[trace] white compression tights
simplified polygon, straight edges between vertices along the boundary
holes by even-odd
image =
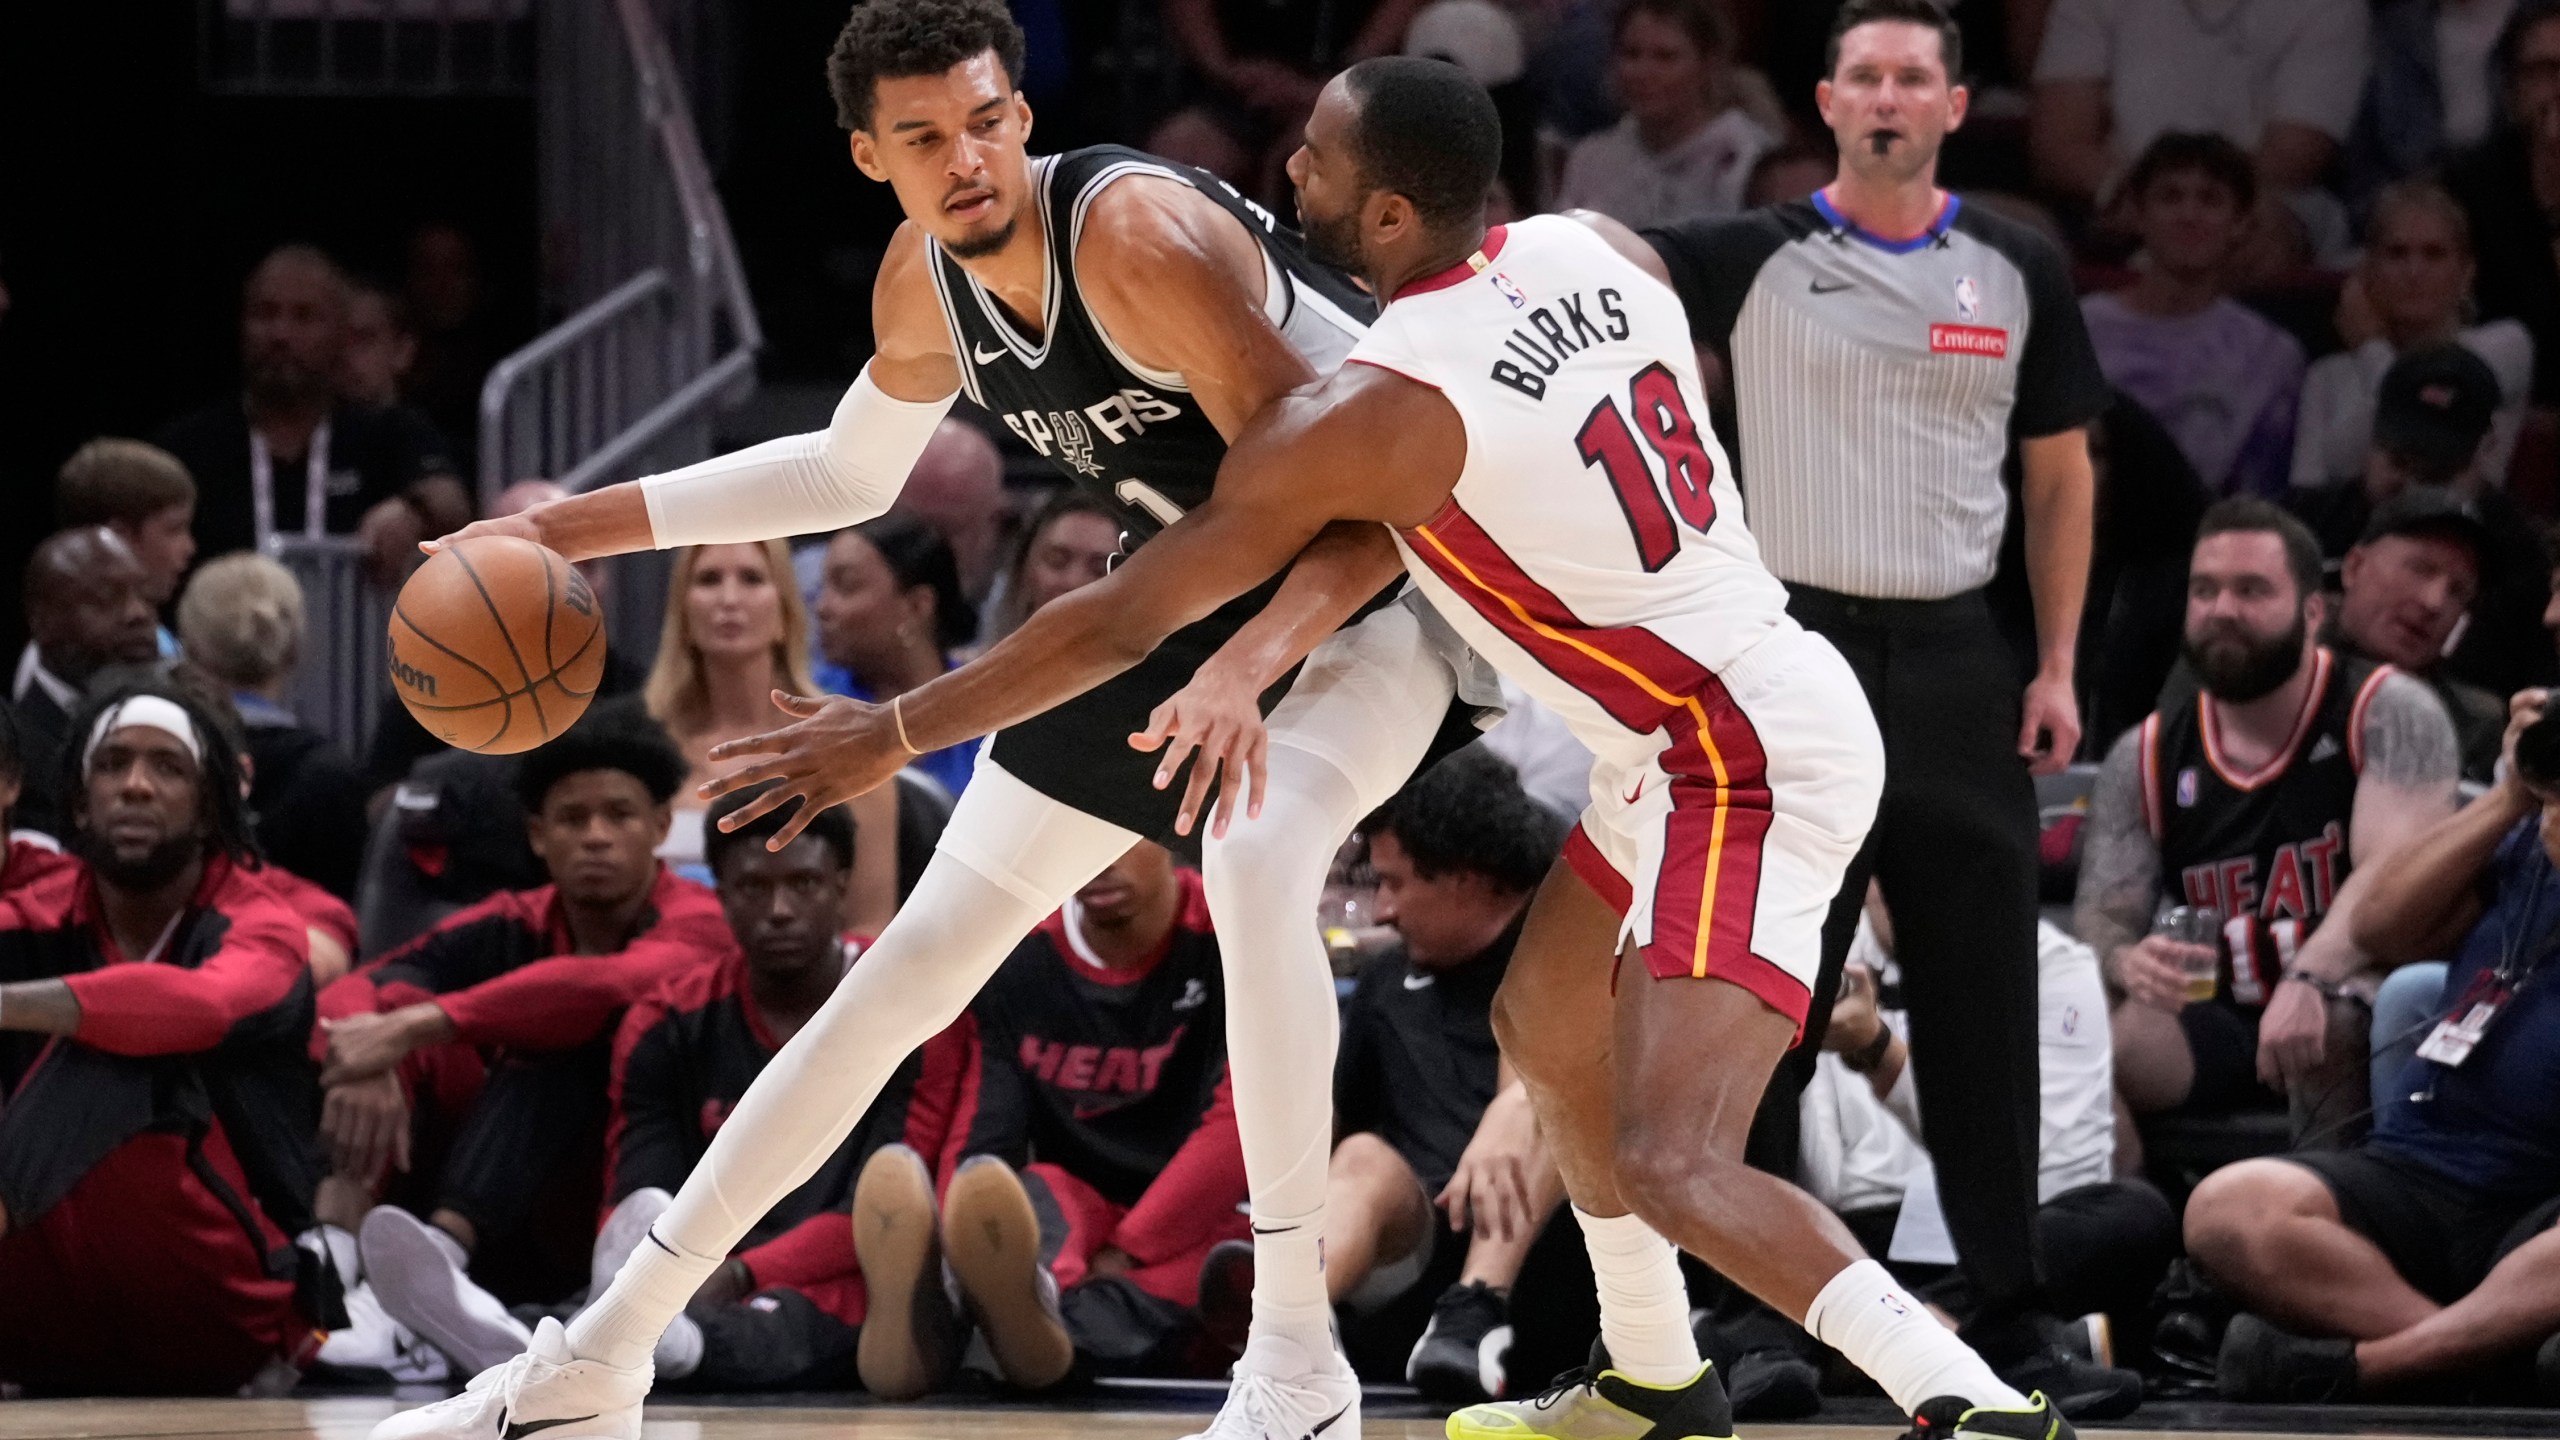
[[[840,1144],[906,1055],[953,1021],[1025,934],[1137,841],[1133,833],[1048,799],[991,763],[980,767],[956,808],[939,851],[894,920],[801,1031],[767,1064],[651,1232],[602,1297],[571,1322],[569,1338],[574,1354],[622,1367],[638,1366],[699,1285],[770,1206],[806,1180]]]
[[[1330,1311],[1320,1256],[1333,1125],[1331,1079],[1338,1037],[1338,1007],[1324,945],[1313,922],[1333,855],[1365,811],[1354,784],[1330,761],[1275,742],[1269,753],[1270,783],[1263,814],[1204,844],[1204,882],[1222,937],[1251,937],[1251,944],[1222,941],[1228,1027],[1228,1062],[1251,1199],[1256,1252],[1253,1332],[1282,1334],[1318,1355],[1329,1346]]]

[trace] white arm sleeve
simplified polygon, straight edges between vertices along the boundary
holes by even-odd
[[[894,399],[874,384],[867,364],[835,410],[828,430],[780,438],[640,480],[656,548],[747,542],[832,531],[876,517],[888,510],[955,398],[920,403]]]

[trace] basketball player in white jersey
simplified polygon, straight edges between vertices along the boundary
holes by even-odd
[[[899,711],[849,704],[724,753],[765,756],[712,788],[782,779],[766,807],[795,792],[823,805],[886,780],[910,749],[950,744],[1040,709],[1129,665],[1163,637],[1279,567],[1334,520],[1388,524],[1419,590],[1482,655],[1563,717],[1595,755],[1590,807],[1523,933],[1513,974],[1532,977],[1540,1006],[1503,1005],[1507,1050],[1534,1030],[1540,1056],[1581,1047],[1585,1072],[1614,1076],[1614,1088],[1532,1081],[1533,1097],[1586,1231],[1602,1296],[1602,1356],[1538,1400],[1473,1407],[1450,1419],[1452,1437],[1723,1437],[1731,1426],[1721,1387],[1695,1351],[1670,1238],[1801,1321],[1876,1378],[1924,1431],[2049,1440],[2071,1433],[2046,1399],[2019,1396],[1881,1269],[1818,1201],[1742,1162],[1744,1136],[1769,1073],[1805,1019],[1826,909],[1877,807],[1883,759],[1875,725],[1846,661],[1787,617],[1783,588],[1761,565],[1721,448],[1706,427],[1685,315],[1641,242],[1607,223],[1543,216],[1487,231],[1481,205],[1498,157],[1499,125],[1481,87],[1440,62],[1389,58],[1357,65],[1326,88],[1291,167],[1311,250],[1365,275],[1386,308],[1338,373],[1265,411],[1228,452],[1214,495],[1103,581],[1051,606],[980,660],[907,694]],[[1568,872],[1630,901],[1624,929]],[[1299,1411],[1299,1433],[1323,1435],[1326,1415]]]
[[[653,1353],[688,1300],[751,1225],[831,1154],[904,1056],[958,1014],[1022,936],[1139,839],[1175,834],[1188,791],[1154,785],[1156,760],[1126,742],[1179,689],[1184,713],[1270,719],[1268,810],[1253,827],[1204,843],[1204,878],[1229,970],[1229,1061],[1257,1231],[1253,1334],[1215,1433],[1224,1440],[1303,1440],[1271,1416],[1333,1418],[1324,1440],[1358,1440],[1357,1382],[1335,1347],[1318,1252],[1330,1134],[1335,993],[1312,917],[1330,860],[1355,822],[1400,787],[1444,729],[1465,648],[1416,601],[1390,603],[1403,573],[1385,533],[1365,524],[1332,532],[1280,581],[1185,628],[1117,681],[996,737],[903,909],[829,1001],[768,1066],[612,1286],[566,1327],[539,1326],[532,1348],[452,1400],[383,1421],[380,1440],[637,1438]],[[1142,540],[1207,498],[1225,447],[1257,411],[1341,360],[1375,307],[1351,282],[1306,261],[1294,234],[1208,176],[1112,146],[1033,157],[1029,111],[1015,87],[1024,43],[1001,0],[870,0],[852,13],[827,68],[856,166],[893,187],[908,218],[886,253],[873,296],[877,352],[822,433],[787,438],[461,531],[529,537],[571,558],[831,531],[884,512],[959,392],[979,400]],[[950,1364],[940,1262],[928,1241],[864,1254],[873,1305],[862,1335],[866,1373],[911,1377]],[[1059,1327],[1057,1314],[1015,1301],[977,1308],[981,1329]],[[998,1356],[1056,1347],[995,1344]]]

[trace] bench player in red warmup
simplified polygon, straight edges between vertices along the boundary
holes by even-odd
[[[1878,735],[1847,662],[1787,617],[1785,591],[1760,563],[1720,446],[1706,428],[1686,317],[1648,249],[1619,227],[1544,216],[1488,231],[1482,212],[1499,149],[1499,124],[1481,87],[1439,62],[1391,58],[1357,65],[1326,89],[1290,168],[1312,250],[1365,275],[1387,305],[1338,374],[1267,409],[1229,451],[1213,495],[1107,578],[1056,602],[979,660],[906,695],[895,710],[832,700],[792,728],[726,747],[722,757],[761,756],[713,788],[781,779],[758,804],[829,803],[887,780],[911,749],[933,749],[1029,714],[1135,663],[1163,636],[1279,567],[1330,521],[1369,520],[1392,526],[1415,584],[1440,615],[1510,678],[1563,715],[1596,757],[1592,803],[1562,863],[1623,876],[1633,894],[1614,973],[1607,911],[1582,900],[1533,912],[1514,967],[1541,972],[1540,1006],[1513,1028],[1542,1119],[1591,1242],[1607,1355],[1537,1400],[1461,1411],[1451,1435],[1717,1437],[1732,1428],[1719,1381],[1697,1358],[1666,1234],[1840,1348],[1931,1430],[2052,1440],[2070,1431],[2046,1399],[2022,1397],[1885,1273],[1817,1201],[1742,1162],[1743,1136],[1773,1065],[1800,1033],[1818,963],[1822,919],[1877,806],[1882,764]],[[1232,727],[1209,728],[1208,758],[1237,755]],[[1200,728],[1167,711],[1179,761]],[[1300,1432],[1332,1437],[1327,1415],[1294,1415]]]

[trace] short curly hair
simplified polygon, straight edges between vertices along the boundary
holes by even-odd
[[[1512,765],[1477,742],[1456,752],[1415,778],[1362,824],[1366,835],[1393,834],[1420,877],[1431,880],[1448,873],[1477,873],[1508,894],[1525,894],[1539,885],[1560,851],[1566,827],[1563,818],[1525,794]]]
[[[563,733],[520,757],[515,777],[517,795],[528,814],[540,815],[554,786],[572,774],[595,770],[614,770],[629,774],[640,782],[654,805],[668,804],[682,786],[690,768],[687,759],[664,727],[648,713],[636,696],[599,702]]]
[[[882,79],[936,75],[992,49],[1011,83],[1018,85],[1025,59],[1025,39],[1003,0],[868,0],[856,6],[837,38],[827,60],[827,76],[840,124],[849,131],[867,131],[872,126],[877,82]]]

